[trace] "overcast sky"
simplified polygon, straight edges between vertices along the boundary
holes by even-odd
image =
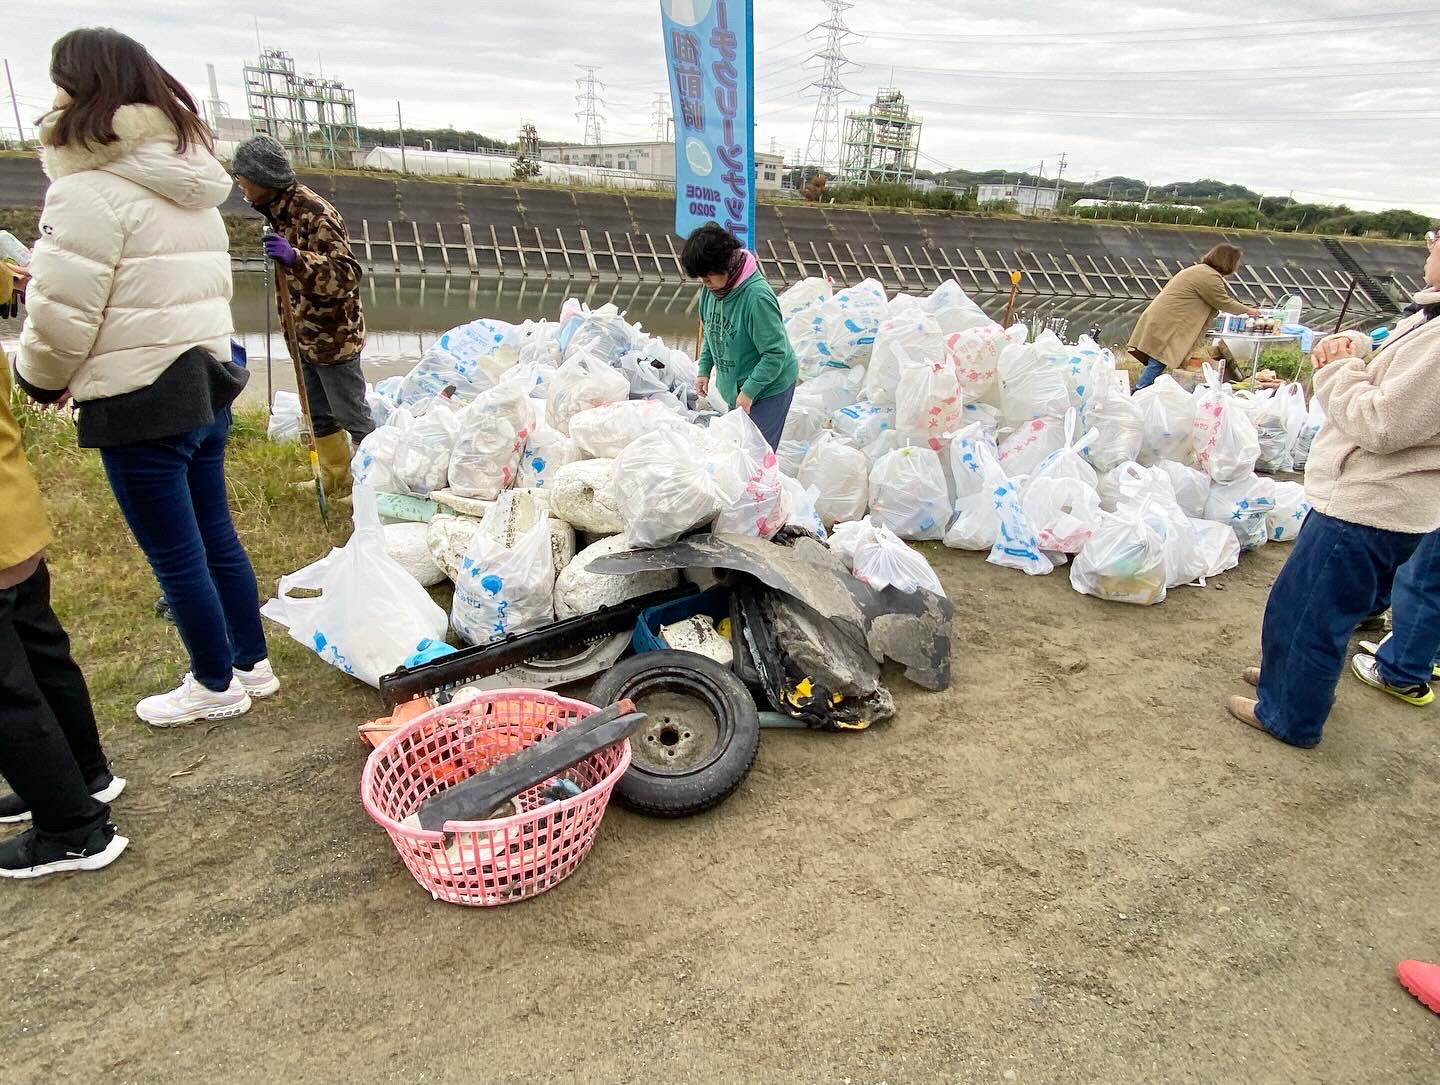
[[[854,106],[892,80],[923,116],[922,166],[1054,171],[1064,151],[1072,181],[1122,174],[1163,184],[1209,176],[1308,202],[1345,202],[1368,211],[1403,205],[1439,216],[1440,93],[1433,75],[1440,6],[1393,0],[1384,10],[1357,17],[1354,2],[1206,0],[1145,6],[1072,0],[964,6],[952,0],[857,0],[844,17],[853,32],[845,51],[852,64],[844,79]],[[70,0],[61,20],[32,4],[13,5],[4,16],[0,50],[9,60],[26,125],[51,98],[47,60],[52,39],[76,25],[112,25],[140,39],[174,74],[204,98],[206,62],[215,64],[232,115],[244,115],[241,65],[256,54],[256,15],[264,45],[289,50],[302,68],[342,79],[356,90],[362,124],[393,126],[397,98],[408,126],[468,128],[510,139],[522,121],[534,121],[544,139],[577,139],[575,66],[594,63],[605,86],[604,138],[634,140],[654,133],[654,95],[666,87],[656,0],[427,3],[315,0],[303,6],[174,1],[143,14],[138,5]],[[823,45],[827,7],[819,0],[756,0],[757,146],[794,154],[809,138],[818,68],[807,62]],[[7,107],[0,128],[15,127]]]

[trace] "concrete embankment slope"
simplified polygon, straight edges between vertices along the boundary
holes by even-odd
[[[788,202],[759,207],[757,253],[773,281],[788,283],[808,275],[827,274],[844,283],[876,277],[890,289],[926,289],[951,276],[972,292],[1006,291],[1011,269],[1024,272],[1027,293],[1144,299],[1153,295],[1169,276],[1221,240],[1243,247],[1247,258],[1235,285],[1237,294],[1259,300],[1299,291],[1310,307],[1339,308],[1353,278],[1360,280],[1352,307],[1380,310],[1420,288],[1424,251],[1420,245],[1284,234],[831,207]],[[312,174],[303,179],[340,208],[364,263],[373,271],[657,280],[680,276],[670,199],[663,197],[337,174]],[[35,208],[43,199],[45,180],[35,159],[0,157],[0,208]],[[254,216],[236,193],[222,210],[228,215]]]

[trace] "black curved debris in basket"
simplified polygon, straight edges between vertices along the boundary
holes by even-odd
[[[646,715],[636,712],[632,701],[622,700],[573,724],[533,745],[494,764],[490,768],[423,801],[416,815],[421,827],[430,831],[442,831],[448,822],[469,822],[486,819],[490,812],[510,798],[542,783],[601,750],[624,740],[646,723]]]

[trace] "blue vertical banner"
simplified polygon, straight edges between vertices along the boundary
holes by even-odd
[[[660,0],[675,131],[676,185],[676,231],[682,238],[706,222],[717,221],[735,234],[749,250],[755,248],[755,211],[753,0]]]

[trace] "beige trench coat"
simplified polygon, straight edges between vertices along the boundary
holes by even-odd
[[[1143,312],[1126,349],[1142,363],[1146,360],[1142,355],[1161,360],[1169,370],[1183,364],[1201,342],[1218,312],[1237,314],[1248,312],[1249,307],[1230,295],[1224,276],[1207,264],[1196,264],[1177,273]]]

